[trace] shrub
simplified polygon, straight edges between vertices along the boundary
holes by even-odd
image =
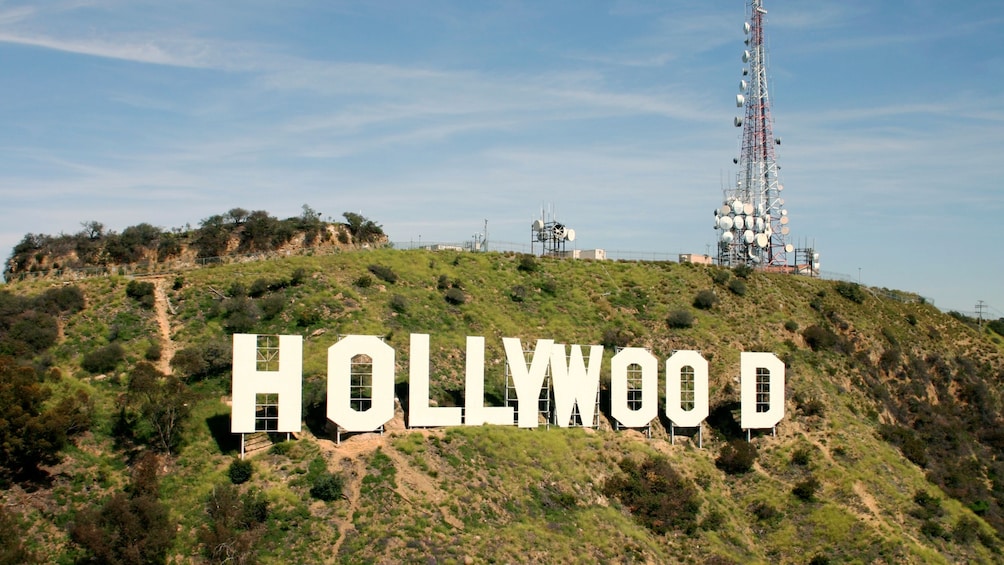
[[[402,314],[406,312],[408,308],[408,301],[404,296],[395,294],[390,301],[390,308],[395,312]]]
[[[638,464],[633,459],[623,459],[620,464],[622,473],[611,477],[604,486],[604,493],[608,496],[615,497],[644,525],[657,534],[664,534],[673,529],[691,533],[696,527],[700,502],[696,487],[676,471],[665,457],[655,455]]]
[[[231,463],[228,470],[228,475],[232,483],[236,485],[242,484],[246,482],[251,478],[253,471],[253,467],[250,461],[237,458],[235,458]]]
[[[804,416],[809,417],[817,416],[822,417],[825,413],[825,403],[820,399],[815,397],[804,399],[800,397],[796,397],[795,400],[797,408]]]
[[[260,305],[261,314],[263,319],[268,320],[273,319],[283,311],[286,303],[286,298],[280,293],[267,296],[261,300]]]
[[[541,283],[540,288],[542,292],[550,296],[555,296],[557,292],[557,282],[552,278],[547,278]]]
[[[757,458],[758,454],[758,450],[753,444],[740,439],[733,439],[726,444],[719,455],[716,459],[715,464],[718,468],[730,475],[737,475],[749,472]]]
[[[442,274],[438,277],[437,284],[437,290],[447,290],[450,286],[448,275]]]
[[[511,288],[510,294],[510,299],[514,302],[522,302],[526,299],[527,291],[525,287],[521,285],[516,285]]]
[[[731,280],[728,285],[729,290],[738,296],[744,296],[747,290],[747,287],[744,281],[738,278]]]
[[[299,267],[294,270],[292,274],[289,282],[290,286],[298,286],[302,284],[305,280],[307,276],[307,273],[305,269],[301,267]]]
[[[310,489],[311,496],[322,501],[332,501],[341,498],[343,490],[343,480],[341,476],[328,472],[323,472],[316,477]]]
[[[371,265],[367,268],[373,275],[389,284],[394,284],[398,279],[398,277],[391,268],[380,265]]]
[[[154,292],[155,288],[154,283],[132,280],[126,286],[126,295],[136,300],[142,305],[147,308],[152,308],[154,304]]]
[[[837,293],[853,302],[860,304],[864,302],[865,298],[865,294],[859,284],[841,281],[838,281],[835,286]]]
[[[270,288],[269,282],[263,278],[259,278],[253,281],[248,291],[248,296],[255,298],[263,296]]]
[[[352,282],[357,288],[367,288],[371,287],[374,281],[373,277],[368,274],[362,274]]]
[[[145,352],[144,357],[147,361],[155,362],[160,360],[162,356],[162,347],[159,342],[155,341],[150,343],[150,344]]]
[[[813,351],[817,351],[831,348],[835,346],[838,340],[836,334],[830,330],[816,325],[812,325],[804,330],[802,333],[803,338]]]
[[[816,492],[820,489],[820,483],[814,476],[810,476],[805,479],[796,483],[791,492],[799,499],[806,502],[814,501]]]
[[[463,291],[459,289],[454,287],[446,291],[445,297],[446,301],[451,304],[456,305],[461,305],[466,303],[467,299],[466,295]]]
[[[720,285],[724,285],[731,277],[730,271],[723,269],[717,269],[712,272],[712,281],[716,284]]]
[[[629,345],[634,336],[633,333],[622,328],[609,328],[604,331],[601,341],[602,345],[609,348],[623,348]]]
[[[521,254],[517,268],[521,272],[530,273],[535,272],[538,268],[538,263],[535,256],[527,254]]]
[[[788,331],[793,333],[797,331],[800,325],[796,321],[792,320],[785,321],[784,328]]]
[[[681,309],[671,312],[667,318],[667,325],[673,329],[683,329],[692,327],[694,320],[694,315],[689,310]]]
[[[695,295],[693,302],[693,306],[698,309],[709,310],[718,302],[718,299],[712,290],[702,290]]]
[[[941,499],[930,494],[926,490],[920,489],[914,492],[913,500],[919,507],[910,513],[919,519],[928,519],[941,516],[944,512],[941,503]]]
[[[736,276],[740,278],[747,279],[750,277],[753,272],[753,268],[748,265],[738,265],[733,269]]]
[[[91,351],[85,354],[81,362],[81,367],[85,370],[93,374],[113,371],[116,367],[125,357],[125,352],[122,346],[118,343],[113,343]]]
[[[806,447],[800,447],[793,452],[791,458],[791,462],[793,465],[806,466],[810,463],[812,453],[810,448]]]

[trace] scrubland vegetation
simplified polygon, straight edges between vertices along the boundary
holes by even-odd
[[[139,278],[108,274],[71,281],[52,278],[25,279],[0,290],[0,563],[678,562],[683,563],[994,563],[1004,561],[1004,361],[998,323],[979,328],[961,314],[945,315],[915,296],[847,283],[687,264],[572,261],[508,254],[374,249],[209,266]],[[606,362],[618,347],[646,347],[662,360],[675,350],[696,349],[710,362],[712,412],[704,427],[702,448],[693,430],[670,430],[664,418],[652,422],[651,439],[637,430],[615,431],[608,415],[609,364],[603,364],[600,429],[482,427],[418,430],[406,428],[409,333],[431,333],[432,399],[440,405],[463,405],[465,336],[486,336],[488,361],[503,359],[501,337],[604,345]],[[294,438],[262,437],[241,461],[239,438],[229,433],[230,335],[239,332],[304,335],[303,431]],[[381,335],[397,351],[398,396],[405,405],[384,434],[351,434],[338,445],[325,419],[326,348],[345,334]],[[748,442],[738,423],[738,358],[741,351],[774,351],[787,365],[786,415],[774,435],[757,431]],[[236,209],[221,221],[233,234],[251,231],[266,219]],[[502,365],[488,363],[487,401],[501,404],[505,394]],[[378,226],[346,214],[347,241]],[[277,241],[257,234],[230,238],[250,250]],[[215,220],[186,236],[196,246]]]

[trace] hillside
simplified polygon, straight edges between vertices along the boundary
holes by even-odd
[[[0,562],[223,562],[298,563],[665,562],[688,563],[998,563],[1004,534],[1004,362],[999,335],[978,330],[912,296],[826,280],[680,264],[554,260],[509,254],[378,249],[207,266],[140,277],[109,275],[76,280],[28,279],[0,287],[0,353],[0,396],[4,454]],[[605,345],[600,429],[482,427],[408,430],[402,407],[383,433],[350,434],[338,445],[324,417],[326,349],[344,334],[381,335],[396,351],[398,397],[406,401],[410,333],[431,334],[432,396],[440,405],[463,405],[465,336],[486,337],[486,397],[500,404],[504,396],[502,337]],[[616,346],[644,346],[662,360],[680,348],[698,350],[710,363],[712,414],[704,425],[703,448],[691,434],[671,440],[665,418],[652,422],[650,438],[636,430],[614,430],[608,414],[609,360]],[[230,333],[304,335],[303,432],[291,441],[262,438],[243,464],[235,462],[240,441],[229,433]],[[786,414],[775,435],[756,433],[748,445],[737,428],[739,352],[772,351],[787,364]],[[8,438],[40,438],[31,450]]]

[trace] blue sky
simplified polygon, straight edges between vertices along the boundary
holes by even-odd
[[[702,254],[714,240],[713,209],[720,204],[722,185],[733,179],[740,132],[732,124],[742,67],[744,0],[699,2],[633,1],[233,1],[62,0],[0,3],[0,255],[30,233],[75,233],[91,219],[117,231],[141,221],[171,229],[238,207],[294,217],[305,203],[332,219],[350,210],[376,220],[395,242],[466,241],[488,220],[490,240],[529,245],[531,221],[546,207],[577,232],[576,248]],[[1004,317],[1004,264],[1000,253],[1004,218],[1004,95],[1004,5],[997,1],[765,0],[774,127],[793,242],[819,249],[822,270],[875,286],[918,292],[943,308],[971,313],[982,299],[991,318]]]

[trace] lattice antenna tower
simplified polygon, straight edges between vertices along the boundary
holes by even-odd
[[[739,166],[734,187],[725,187],[721,206],[715,210],[715,228],[718,233],[718,263],[731,267],[745,265],[759,268],[787,270],[787,254],[793,252],[793,246],[788,241],[788,216],[781,193],[784,188],[779,179],[775,150],[780,143],[780,138],[774,138],[767,78],[767,53],[764,36],[765,11],[762,0],[747,0],[747,20],[743,25],[746,47],[741,55],[744,66],[736,100],[737,107],[743,109],[743,115],[735,117],[734,126],[742,128],[740,156],[732,161]]]

